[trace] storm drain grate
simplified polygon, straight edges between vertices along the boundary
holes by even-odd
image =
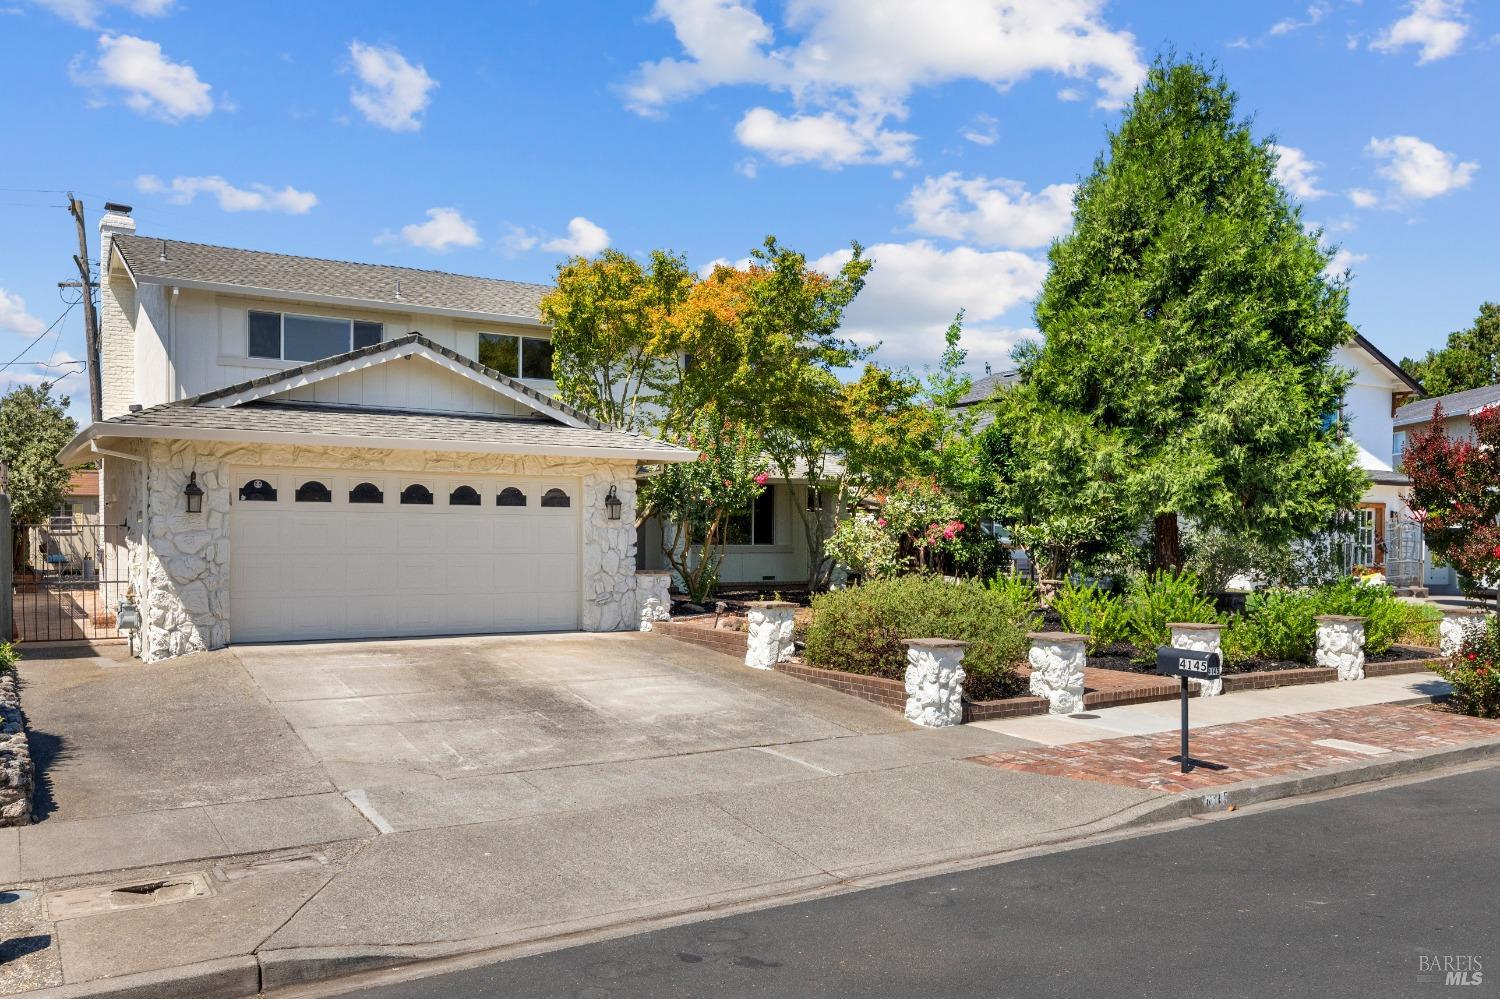
[[[60,920],[166,904],[211,896],[214,892],[205,873],[193,872],[186,874],[106,886],[94,886],[53,892],[43,896],[48,920]]]

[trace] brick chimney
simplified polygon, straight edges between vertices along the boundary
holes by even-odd
[[[102,417],[106,419],[124,413],[135,399],[135,326],[137,305],[135,291],[128,279],[114,280],[111,266],[113,238],[120,235],[134,235],[136,228],[131,206],[108,201],[99,223],[100,240],[99,259],[99,300],[101,399]]]

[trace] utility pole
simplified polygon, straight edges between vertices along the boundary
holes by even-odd
[[[75,221],[80,252],[73,258],[79,272],[82,291],[92,422],[100,422],[102,413],[102,387],[100,367],[101,349],[99,324],[94,302],[94,283],[88,254],[87,231],[83,203],[68,192],[69,210]]]

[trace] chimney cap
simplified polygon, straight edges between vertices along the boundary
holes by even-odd
[[[128,215],[132,212],[133,206],[111,201],[104,204],[104,207],[107,212]]]

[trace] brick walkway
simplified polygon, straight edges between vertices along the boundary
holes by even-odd
[[[1171,792],[1197,791],[1248,780],[1319,770],[1355,761],[1369,761],[1381,755],[1372,749],[1401,753],[1443,748],[1500,738],[1500,723],[1419,706],[1373,705],[1278,717],[1192,730],[1190,748],[1192,759],[1224,767],[1216,770],[1200,766],[1183,775],[1173,758],[1180,750],[1177,730],[1144,736],[1131,736],[978,757],[971,761],[993,767]],[[1330,739],[1357,746],[1325,744]]]

